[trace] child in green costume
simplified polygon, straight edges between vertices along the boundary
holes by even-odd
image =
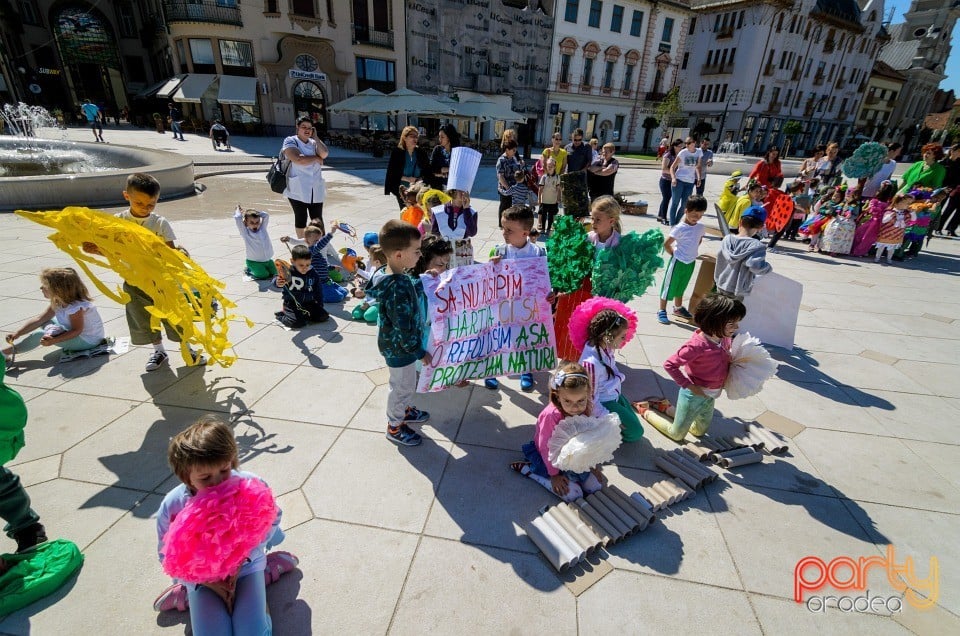
[[[3,383],[6,370],[5,360],[0,355],[0,517],[5,521],[4,532],[17,542],[17,552],[21,553],[47,540],[44,527],[30,505],[30,500],[17,475],[3,466],[15,457],[24,444],[24,430],[27,419],[27,411],[23,400],[18,393]],[[5,569],[5,563],[0,559],[0,573]]]

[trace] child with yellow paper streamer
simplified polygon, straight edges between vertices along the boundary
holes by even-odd
[[[231,308],[236,305],[222,296],[223,283],[211,277],[183,251],[175,246],[176,237],[168,221],[153,212],[160,194],[160,184],[153,176],[137,172],[128,178],[123,195],[131,207],[113,216],[87,208],[70,207],[58,212],[38,212],[16,211],[21,217],[58,230],[49,237],[54,244],[71,256],[104,294],[124,305],[132,343],[136,345],[153,344],[154,350],[147,361],[146,372],[156,370],[168,360],[160,330],[161,322],[170,340],[179,343],[182,357],[189,366],[206,364],[204,356],[189,345],[201,346],[213,361],[227,368],[237,358],[223,353],[231,346],[227,339],[228,322],[231,317],[225,311],[218,315],[215,307]],[[113,270],[124,279],[123,290],[108,288],[89,268],[90,263]]]

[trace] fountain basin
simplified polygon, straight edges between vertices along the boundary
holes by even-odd
[[[0,212],[18,209],[39,210],[60,208],[72,205],[93,207],[121,205],[125,203],[122,195],[128,175],[135,172],[146,172],[157,178],[161,185],[161,200],[194,194],[193,160],[175,153],[136,147],[9,137],[0,137]],[[22,176],[1,176],[11,174]]]

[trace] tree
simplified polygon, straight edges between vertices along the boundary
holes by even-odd
[[[649,144],[651,131],[659,125],[659,120],[655,117],[649,116],[644,119],[641,127],[645,129],[643,145],[644,150],[649,151]]]
[[[698,139],[711,133],[715,132],[716,128],[711,124],[704,120],[699,120],[691,131],[692,136],[697,139]]]
[[[787,158],[789,149],[795,135],[803,133],[803,127],[802,123],[795,120],[789,120],[783,126],[782,131],[786,138],[783,151],[781,154],[782,158]]]
[[[685,123],[682,119],[684,111],[682,101],[680,95],[679,87],[673,87],[665,96],[663,100],[657,107],[655,111],[657,117],[664,128],[681,125]]]
[[[960,124],[955,124],[946,129],[944,143],[947,144],[951,144],[957,142],[960,138]]]

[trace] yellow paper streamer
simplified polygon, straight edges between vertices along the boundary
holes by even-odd
[[[227,338],[229,320],[237,316],[226,312],[237,305],[222,295],[224,284],[208,275],[200,266],[183,252],[169,247],[161,237],[136,223],[85,207],[67,207],[60,211],[34,212],[19,210],[15,213],[29,220],[56,230],[48,238],[60,249],[73,258],[101,292],[123,305],[131,299],[119,286],[112,290],[91,271],[89,263],[113,270],[129,284],[142,290],[153,299],[155,305],[146,307],[151,317],[151,329],[159,330],[163,319],[181,336],[181,355],[188,365],[194,364],[189,352],[190,343],[199,346],[206,352],[209,364],[216,363],[228,368],[238,357],[223,353],[232,347]],[[95,243],[102,255],[89,254],[83,251],[82,244]],[[218,303],[222,311],[214,311],[214,302]],[[252,327],[253,323],[247,318],[246,323]]]

